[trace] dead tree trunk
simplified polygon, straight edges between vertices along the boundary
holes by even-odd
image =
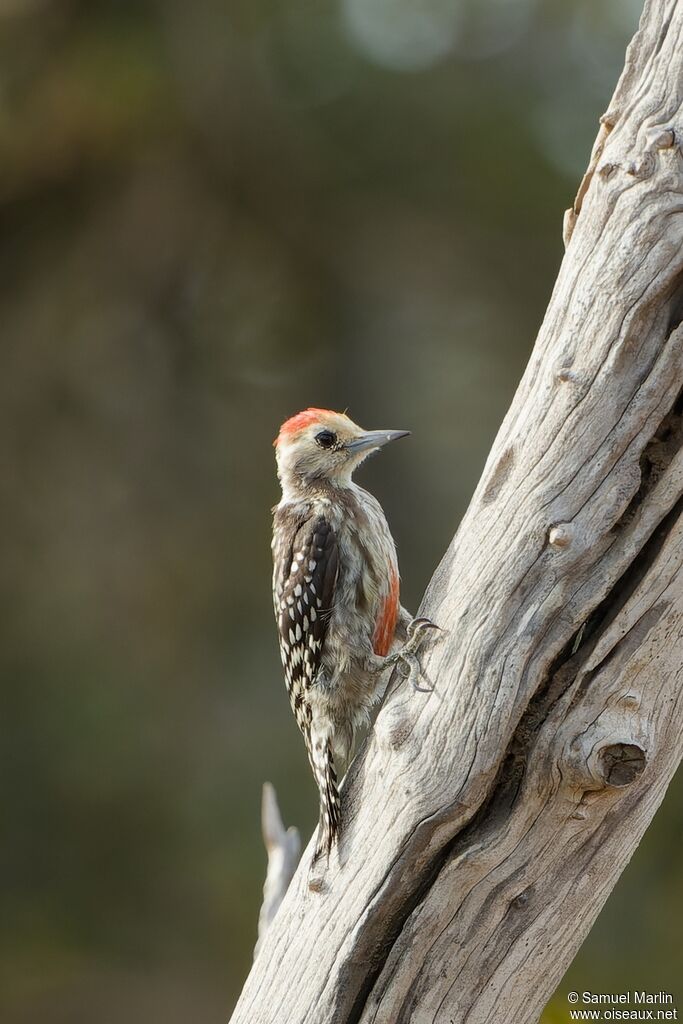
[[[406,1022],[535,1022],[655,813],[683,751],[683,463],[681,403],[683,368],[683,2],[649,0],[609,110],[603,118],[587,175],[565,220],[566,255],[531,359],[466,516],[429,587],[421,609],[447,631],[422,660],[435,692],[420,694],[394,681],[369,743],[354,763],[343,788],[343,836],[320,893],[306,888],[309,848],[270,929],[234,1013],[233,1024],[394,1024]]]

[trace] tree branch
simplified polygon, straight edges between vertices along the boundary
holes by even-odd
[[[574,206],[564,221],[567,250],[533,354],[464,520],[431,582],[420,610],[446,631],[423,659],[435,692],[419,695],[395,679],[366,748],[351,766],[342,793],[342,837],[320,893],[307,889],[308,848],[235,1009],[233,1024],[452,1022],[534,1022],[577,950],[656,810],[683,751],[683,679],[679,646],[683,633],[683,467],[680,393],[683,373],[683,169],[679,142],[683,128],[683,5],[671,0],[649,0]]]
[[[268,862],[262,907],[259,915],[258,938],[254,953],[254,959],[258,954],[266,932],[276,913],[286,893],[299,861],[301,850],[301,842],[298,830],[292,826],[285,830],[282,819],[275,790],[271,783],[266,782],[263,787],[261,816],[262,834],[268,857]]]

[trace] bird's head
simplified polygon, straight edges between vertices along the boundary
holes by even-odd
[[[319,484],[340,487],[349,486],[353,472],[365,458],[391,441],[409,435],[409,430],[385,430],[365,431],[344,414],[316,408],[310,408],[284,421],[275,442],[278,474],[285,497]]]

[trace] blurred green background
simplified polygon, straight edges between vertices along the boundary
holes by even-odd
[[[365,426],[410,428],[414,437],[364,468],[362,478],[384,503],[400,547],[406,605],[414,608],[464,509],[532,346],[562,255],[561,216],[574,194],[640,10],[629,0],[227,0],[139,0],[0,0],[0,498],[2,615],[0,1017],[7,1024],[225,1021],[250,964],[265,861],[258,828],[262,780],[276,783],[286,819],[308,836],[316,821],[316,795],[282,682],[270,601],[270,508],[277,498],[271,442],[283,418],[310,404],[346,408]],[[564,1021],[566,988],[671,987],[681,967],[681,789],[667,801],[546,1017]]]

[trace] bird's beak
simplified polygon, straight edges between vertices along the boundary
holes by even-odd
[[[364,433],[357,438],[346,443],[345,448],[354,453],[379,449],[390,442],[409,435],[411,431],[397,430],[385,430],[381,431],[373,431]]]

